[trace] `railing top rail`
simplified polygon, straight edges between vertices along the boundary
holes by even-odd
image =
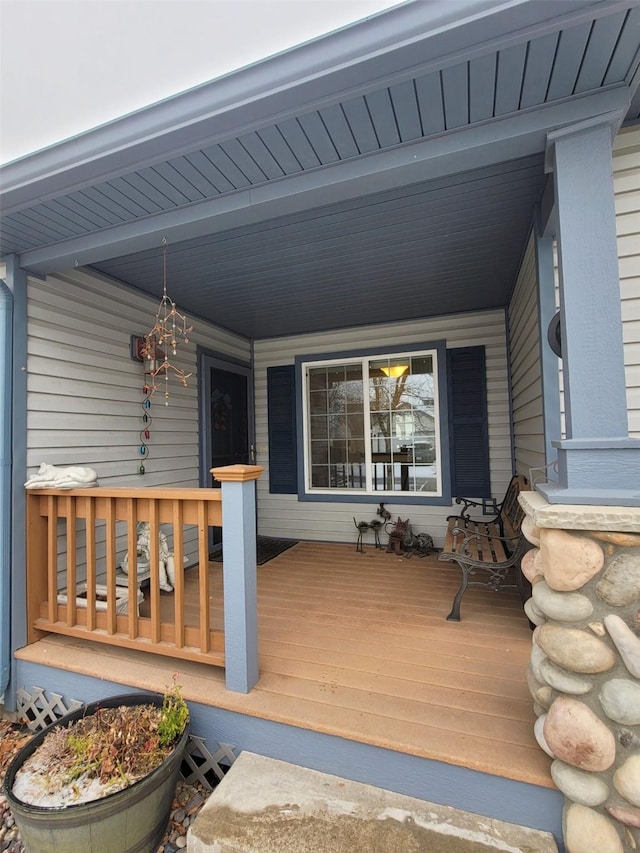
[[[27,494],[42,495],[48,495],[90,498],[130,498],[166,500],[197,500],[218,502],[222,500],[221,490],[208,488],[162,487],[96,487],[94,488],[64,489],[27,489]]]

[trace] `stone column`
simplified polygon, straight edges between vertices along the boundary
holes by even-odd
[[[522,571],[532,584],[532,597],[524,604],[527,616],[535,626],[528,679],[537,719],[534,729],[539,746],[552,758],[551,776],[565,798],[563,822],[566,853],[636,853],[640,848],[640,507],[552,505],[538,492],[527,492],[519,497],[526,514],[522,529],[534,548],[523,557]]]

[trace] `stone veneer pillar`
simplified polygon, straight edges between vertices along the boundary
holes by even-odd
[[[525,604],[526,615],[535,626],[528,678],[537,718],[534,729],[539,746],[552,758],[551,773],[556,785],[564,795],[563,831],[567,853],[634,853],[640,849],[640,507],[550,505],[540,493],[522,493],[520,500],[526,514],[522,529],[534,548],[524,556],[521,569],[532,585],[532,596]]]

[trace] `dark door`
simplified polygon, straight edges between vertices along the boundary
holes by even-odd
[[[203,484],[215,488],[220,488],[220,483],[211,478],[210,469],[235,464],[251,464],[254,460],[253,455],[251,417],[251,372],[249,368],[204,356],[202,376],[204,381],[203,394],[204,433],[203,452]],[[214,528],[210,544],[213,549],[221,543],[221,528]]]
[[[210,428],[211,440],[209,469],[234,464],[251,464],[249,429],[248,377],[244,372],[240,373],[212,366],[210,373]]]

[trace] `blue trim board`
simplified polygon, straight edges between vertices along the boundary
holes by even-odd
[[[26,612],[26,538],[25,534],[26,498],[24,483],[26,479],[27,440],[27,275],[19,265],[17,257],[13,255],[6,258],[6,284],[12,292],[13,300],[12,409],[11,526],[11,613],[10,644],[12,652],[25,644],[27,635]],[[9,685],[5,697],[6,710],[14,710],[15,694],[15,661],[13,661]]]
[[[561,850],[563,796],[559,791],[488,775],[472,770],[275,722],[189,701],[193,733],[210,743],[222,742],[231,745],[236,753],[246,750],[436,803],[553,833]],[[133,686],[100,680],[19,660],[19,682],[29,692],[36,685],[49,693],[63,694],[64,698],[89,702],[132,690]]]

